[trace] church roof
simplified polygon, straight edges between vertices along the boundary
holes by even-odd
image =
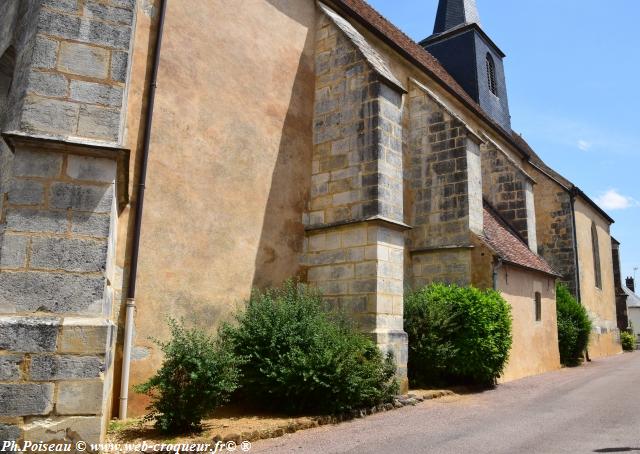
[[[473,23],[479,24],[480,20],[476,2],[476,0],[440,0],[439,4],[433,33],[438,34],[443,33],[457,27]]]
[[[421,69],[443,88],[451,94],[475,114],[491,125],[498,134],[520,152],[525,157],[529,157],[529,147],[523,148],[521,143],[515,140],[513,132],[505,129],[499,124],[473,100],[433,55],[409,37],[363,0],[324,0],[327,4],[332,5],[337,9],[355,20],[409,61]]]
[[[519,147],[526,149],[529,154],[529,159],[532,164],[555,181],[566,190],[577,196],[579,196],[600,214],[606,220],[611,223],[615,222],[602,208],[578,187],[546,164],[534,150],[529,145],[523,137],[514,132],[513,135],[514,140],[519,143]]]
[[[506,263],[532,270],[538,271],[556,277],[560,276],[544,259],[532,251],[517,233],[502,219],[495,210],[487,204],[485,204],[483,216],[483,230],[484,234],[481,238],[486,245],[501,259]]]
[[[419,67],[437,83],[455,97],[474,113],[491,125],[504,139],[521,152],[524,156],[528,156],[527,151],[521,148],[515,141],[511,132],[507,131],[494,120],[473,100],[440,63],[440,62],[421,46],[410,38],[363,0],[324,0],[327,4],[332,5],[355,20],[409,61]]]

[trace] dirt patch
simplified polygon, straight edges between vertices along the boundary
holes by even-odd
[[[341,422],[410,405],[415,405],[421,401],[457,395],[452,390],[429,390],[421,389],[410,391],[409,395],[396,397],[393,402],[351,412],[347,414],[332,416],[319,416],[315,415],[294,417],[269,413],[260,413],[237,407],[226,407],[217,411],[215,416],[202,421],[202,432],[177,436],[168,436],[159,432],[153,427],[153,423],[135,419],[124,421],[113,421],[108,432],[106,443],[139,443],[143,442],[175,444],[186,443],[209,443],[219,441],[233,441],[238,444],[245,440],[251,442],[262,439],[279,437],[289,433],[329,424],[337,424]]]

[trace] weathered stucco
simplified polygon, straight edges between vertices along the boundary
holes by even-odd
[[[555,283],[551,277],[506,265],[498,273],[497,288],[511,306],[513,319],[512,331],[513,335],[513,341],[507,365],[500,381],[504,382],[561,368],[558,347]],[[541,321],[536,321],[535,312],[535,292],[540,292],[542,302]]]
[[[299,272],[299,259],[303,243],[302,216],[308,189],[311,163],[311,130],[314,98],[313,47],[316,10],[314,3],[288,0],[248,1],[240,10],[234,2],[169,1],[165,25],[152,134],[142,231],[137,294],[138,306],[135,347],[149,350],[132,364],[132,385],[146,378],[160,365],[161,357],[147,336],[165,337],[167,331],[163,316],[181,317],[212,330],[231,315],[237,304],[249,295],[251,288],[278,284]],[[129,410],[138,415],[146,406],[143,398],[134,395]],[[136,47],[134,55],[135,70],[142,71],[136,60],[147,60],[147,49]],[[140,91],[133,90],[130,98],[140,97]]]
[[[593,329],[588,350],[591,358],[606,356],[621,352],[621,348],[617,323],[611,242],[609,223],[581,198],[577,198],[575,204],[575,212],[577,247],[578,258],[580,265],[580,300],[587,310],[593,322]],[[598,240],[602,282],[601,289],[596,286],[591,232],[592,222],[595,222],[598,236]]]

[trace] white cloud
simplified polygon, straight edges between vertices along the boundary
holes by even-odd
[[[636,200],[631,197],[626,196],[621,194],[615,189],[610,189],[602,194],[596,199],[596,203],[603,208],[607,210],[621,210],[640,205]]]
[[[577,145],[579,149],[583,151],[587,151],[592,147],[592,143],[585,140],[578,140],[578,141]]]
[[[525,133],[532,145],[537,141],[545,143],[552,143],[566,147],[568,151],[578,150],[583,151],[597,151],[602,154],[615,155],[636,156],[640,147],[640,136],[635,132],[606,128],[588,121],[580,121],[553,113],[532,112],[525,110],[519,112],[514,118],[519,119],[520,128],[519,132]],[[518,130],[519,126],[515,124],[514,130]]]

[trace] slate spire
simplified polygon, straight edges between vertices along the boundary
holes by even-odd
[[[505,55],[484,31],[481,27],[476,0],[439,0],[439,4],[433,34],[420,42],[421,46],[437,59],[447,71],[469,95],[473,99],[501,126],[507,131],[511,130],[509,110],[503,60]]]
[[[472,23],[480,24],[480,20],[477,7],[476,0],[440,0],[439,3],[433,34],[439,34],[456,27]]]

